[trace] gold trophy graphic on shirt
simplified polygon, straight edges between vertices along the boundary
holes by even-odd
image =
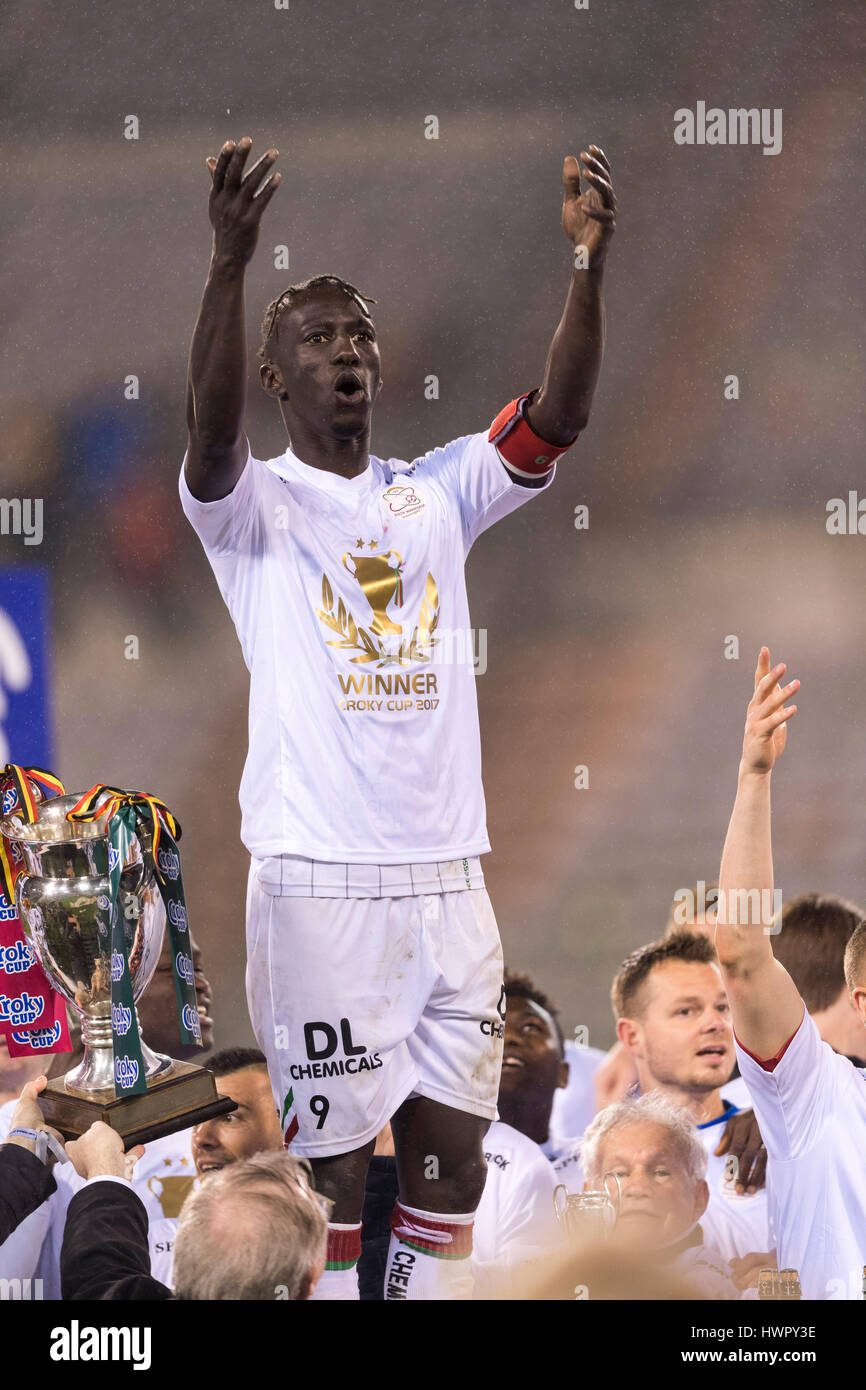
[[[398,552],[390,550],[383,555],[355,556],[346,551],[342,558],[343,567],[358,581],[374,615],[369,630],[377,636],[395,635],[402,636],[402,627],[391,620],[387,613],[387,607],[393,600],[396,607],[402,607],[403,600],[402,581],[403,560]],[[391,562],[391,556],[396,557],[396,567]]]
[[[404,563],[400,552],[390,549],[382,554],[356,554],[349,550],[343,554],[341,564],[356,582],[372,614],[372,618],[365,627],[358,624],[353,613],[341,598],[335,602],[334,590],[326,574],[322,574],[322,606],[314,611],[323,625],[336,636],[325,641],[328,645],[353,654],[348,659],[355,664],[376,663],[377,669],[389,665],[406,665],[429,662],[439,638],[434,635],[439,621],[440,603],[438,589],[432,573],[427,573],[424,592],[417,619],[408,637],[404,634],[409,626],[398,624],[387,610],[403,609],[404,603],[403,579]],[[370,541],[368,546],[374,551],[378,543]],[[361,550],[365,543],[359,539],[356,549]]]
[[[173,1219],[179,1218],[183,1205],[199,1180],[196,1174],[185,1175],[152,1175],[147,1182],[148,1189],[158,1200],[164,1218]]]

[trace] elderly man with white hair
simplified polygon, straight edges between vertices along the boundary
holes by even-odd
[[[705,1148],[687,1114],[658,1092],[650,1092],[635,1100],[614,1104],[599,1113],[584,1135],[582,1153],[586,1191],[606,1191],[619,1205],[613,1237],[635,1251],[652,1251],[654,1258],[675,1268],[702,1296],[713,1299],[736,1299],[739,1295],[718,1252],[705,1244],[700,1222],[710,1196],[705,1178],[707,1159]]]
[[[280,1149],[233,1162],[212,1176],[184,1203],[175,1240],[175,1298],[190,1301],[237,1300],[301,1301],[309,1299],[324,1269],[329,1202],[311,1188],[308,1165]],[[85,1135],[67,1145],[67,1154],[86,1183],[70,1202],[61,1256],[63,1300],[164,1300],[172,1297],[171,1290],[150,1275],[147,1211],[129,1181],[129,1172],[142,1151],[139,1147],[124,1155],[122,1139],[104,1123],[96,1122]]]

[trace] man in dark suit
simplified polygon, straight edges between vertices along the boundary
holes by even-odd
[[[6,1142],[0,1146],[0,1246],[14,1230],[56,1190],[56,1183],[51,1171],[55,1158],[63,1156],[62,1137],[46,1125],[36,1098],[47,1083],[43,1075],[28,1082],[23,1088],[14,1112]]]
[[[175,1293],[150,1275],[147,1212],[128,1180],[133,1164],[144,1151],[140,1146],[124,1155],[121,1137],[103,1123],[95,1122],[84,1136],[68,1145],[67,1153],[86,1183],[70,1202],[60,1257],[63,1300],[77,1301],[90,1299],[130,1301],[179,1299],[200,1301],[249,1299],[308,1300],[324,1268],[327,1231],[327,1207],[310,1186],[306,1166],[281,1149],[234,1162],[214,1174],[184,1204],[175,1244]],[[243,1240],[230,1240],[231,1233],[243,1230]]]

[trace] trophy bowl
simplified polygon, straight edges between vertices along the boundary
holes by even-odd
[[[105,816],[86,823],[71,823],[64,818],[80,798],[69,794],[39,803],[37,820],[29,825],[15,815],[0,823],[0,832],[16,842],[23,852],[25,868],[16,881],[16,905],[26,938],[51,984],[80,1015],[84,1057],[81,1064],[65,1076],[66,1090],[85,1094],[114,1085],[111,1015],[111,942],[97,909],[109,904],[109,841]],[[161,952],[165,923],[165,907],[156,883],[149,826],[139,819],[128,859],[121,871],[118,909],[122,918],[134,998],[137,1003],[151,979]],[[171,1058],[152,1052],[142,1040],[142,1059],[147,1080],[168,1074],[173,1065]]]

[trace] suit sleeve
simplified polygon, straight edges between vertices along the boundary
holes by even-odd
[[[166,1300],[172,1297],[171,1290],[150,1275],[147,1211],[132,1187],[117,1182],[105,1181],[89,1184],[75,1194],[68,1208],[60,1260],[63,1301],[99,1300],[110,1301]]]
[[[56,1190],[56,1183],[48,1167],[27,1150],[13,1143],[0,1146],[0,1244]]]

